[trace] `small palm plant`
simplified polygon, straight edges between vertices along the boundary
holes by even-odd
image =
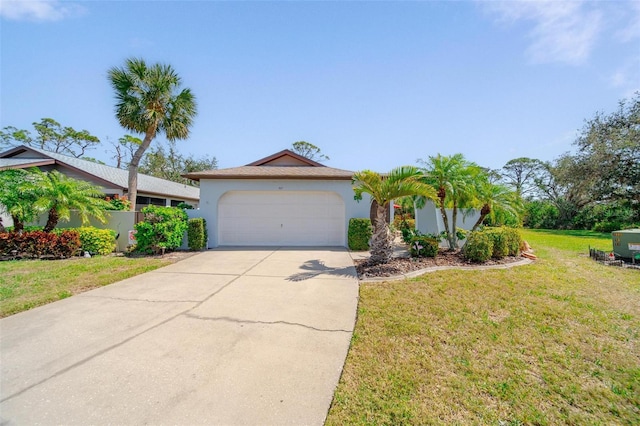
[[[523,208],[521,199],[516,192],[511,190],[504,185],[494,184],[485,179],[479,179],[476,188],[476,201],[480,210],[480,216],[472,228],[471,232],[475,231],[484,221],[488,217],[490,217],[496,213],[500,212],[518,218]]]
[[[372,240],[370,250],[371,255],[369,261],[373,264],[381,264],[388,263],[393,253],[392,241],[389,230],[389,226],[386,220],[386,212],[389,208],[389,204],[394,200],[406,196],[418,195],[434,200],[437,194],[434,188],[430,185],[421,181],[420,171],[416,167],[408,166],[402,166],[394,169],[385,176],[369,170],[361,171],[354,174],[353,181],[356,200],[361,200],[364,193],[370,194],[372,201],[377,203]]]
[[[83,224],[89,221],[89,215],[104,223],[106,219],[106,210],[110,205],[102,198],[104,195],[100,188],[88,182],[71,178],[57,171],[57,169],[47,173],[39,172],[39,187],[34,207],[39,210],[48,212],[48,219],[43,230],[50,233],[60,220],[69,220],[71,210],[77,210]]]
[[[457,218],[458,210],[470,206],[474,200],[476,180],[483,170],[474,163],[466,160],[462,154],[457,154],[450,156],[443,156],[439,153],[436,157],[430,156],[427,161],[419,160],[423,165],[424,178],[425,182],[430,184],[437,188],[437,205],[440,211],[445,229],[446,237],[450,250],[456,250],[458,246]],[[447,213],[447,208],[451,208],[451,218]]]

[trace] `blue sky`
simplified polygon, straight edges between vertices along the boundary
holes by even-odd
[[[385,171],[436,154],[463,153],[467,159],[497,169],[511,159],[523,156],[551,160],[569,149],[583,123],[598,111],[613,111],[618,101],[640,90],[640,1],[414,2],[342,2],[84,1],[1,1],[0,125],[32,129],[31,123],[49,116],[64,125],[89,131],[103,140],[103,147],[88,154],[109,163],[107,138],[116,140],[126,133],[115,120],[113,93],[106,76],[109,67],[122,66],[128,56],[171,64],[197,97],[199,111],[189,140],[177,142],[182,153],[215,155],[221,168],[246,164],[304,140],[319,146],[331,159],[324,164],[344,169]]]

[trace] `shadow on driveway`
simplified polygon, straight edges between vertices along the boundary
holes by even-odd
[[[347,278],[355,278],[356,276],[355,268],[353,266],[341,267],[327,267],[323,261],[315,259],[304,262],[299,268],[309,272],[302,272],[291,275],[285,279],[289,281],[298,282],[313,278],[323,274]]]

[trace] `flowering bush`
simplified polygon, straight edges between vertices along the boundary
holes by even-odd
[[[131,202],[128,200],[127,196],[121,196],[117,194],[112,197],[106,197],[106,200],[109,204],[108,210],[117,211],[126,211],[130,210],[131,206]]]

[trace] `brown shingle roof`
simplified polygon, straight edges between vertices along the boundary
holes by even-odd
[[[327,167],[291,166],[243,166],[239,167],[190,173],[182,176],[195,180],[208,179],[301,179],[322,180],[326,179],[331,180],[351,180],[354,172],[345,170]]]

